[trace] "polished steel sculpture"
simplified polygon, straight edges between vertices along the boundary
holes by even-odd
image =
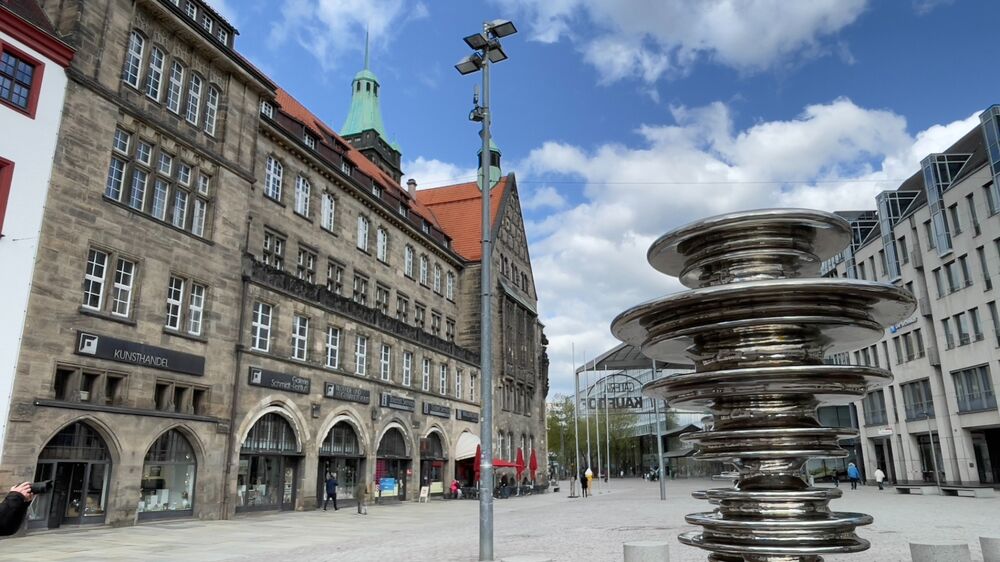
[[[847,221],[830,213],[798,209],[774,209],[727,214],[702,220],[665,234],[650,247],[647,260],[656,270],[678,277],[690,290],[641,304],[616,317],[611,330],[622,341],[640,347],[645,355],[661,361],[693,360],[696,372],[669,376],[646,385],[642,392],[676,407],[702,408],[714,414],[714,427],[684,437],[696,445],[696,459],[734,463],[740,473],[734,487],[695,492],[694,496],[719,506],[713,512],[688,515],[685,520],[704,529],[679,536],[682,543],[710,550],[709,561],[821,562],[822,555],[863,551],[871,544],[855,535],[855,527],[873,522],[868,514],[831,512],[828,503],[842,494],[838,488],[811,488],[803,474],[809,458],[841,458],[847,455],[837,441],[858,435],[854,429],[821,427],[816,412],[819,405],[851,402],[892,379],[888,371],[867,367],[823,364],[826,354],[862,347],[880,339],[885,326],[901,321],[916,309],[913,295],[892,285],[851,279],[817,278],[822,261],[836,254],[850,242],[851,231]]]

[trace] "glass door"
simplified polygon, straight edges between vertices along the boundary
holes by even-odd
[[[282,492],[281,510],[295,510],[295,494],[297,467],[297,459],[290,457],[282,457],[283,470],[282,479]]]

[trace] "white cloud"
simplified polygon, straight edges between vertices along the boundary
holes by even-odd
[[[855,21],[867,7],[867,0],[811,0],[807,2],[790,2],[783,0],[632,0],[625,9],[619,0],[514,0],[514,4],[520,13],[527,17],[533,40],[552,43],[566,36],[576,43],[586,61],[596,67],[604,83],[635,76],[652,83],[669,71],[685,72],[697,61],[708,59],[744,72],[755,72],[824,54],[832,47],[842,57],[846,51],[843,45],[826,45],[825,41]]]
[[[477,176],[477,168],[465,168],[435,159],[428,159],[421,156],[411,161],[404,162],[403,167],[405,174],[402,180],[402,185],[406,185],[407,181],[412,178],[417,182],[417,189],[439,187],[464,182],[475,181]]]
[[[530,189],[523,185],[518,190],[525,193],[521,197],[523,209],[531,211],[547,208],[558,210],[566,206],[567,202],[563,195],[554,187],[547,185],[538,188]]]
[[[761,122],[741,130],[735,129],[728,107],[720,102],[697,108],[672,107],[673,124],[647,124],[638,130],[641,140],[635,147],[609,143],[589,150],[566,143],[547,142],[534,150],[518,167],[520,180],[571,178],[582,180],[578,203],[527,224],[540,309],[549,342],[551,392],[572,392],[571,346],[575,343],[578,364],[582,362],[584,347],[590,358],[616,344],[608,329],[615,315],[638,303],[681,289],[677,281],[653,271],[644,258],[650,243],[666,231],[696,219],[728,211],[780,206],[797,206],[831,210],[873,209],[875,193],[893,188],[919,169],[919,160],[928,153],[943,150],[979,123],[976,115],[909,135],[905,118],[889,111],[863,108],[844,98],[828,103],[808,106],[794,120]]]
[[[406,0],[284,0],[280,11],[282,18],[273,24],[271,30],[271,42],[278,46],[290,39],[297,42],[314,56],[325,69],[335,68],[344,57],[354,57],[355,64],[361,64],[361,55],[365,46],[365,31],[369,31],[372,48],[386,48],[392,37],[397,36],[401,27],[410,21],[425,18],[430,14],[427,5],[420,1],[413,2]]]

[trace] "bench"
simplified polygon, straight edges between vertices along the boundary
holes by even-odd
[[[992,498],[996,497],[996,492],[992,487],[970,486],[942,486],[941,489],[944,495],[965,497],[988,498]]]

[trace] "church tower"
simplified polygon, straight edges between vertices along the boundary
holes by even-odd
[[[491,187],[495,185],[501,178],[501,152],[491,137],[490,142],[490,155],[489,178]],[[482,149],[481,146],[477,152],[477,183],[482,174],[481,164],[482,160]]]
[[[364,68],[356,74],[352,82],[352,98],[349,113],[340,134],[366,157],[377,165],[398,183],[401,178],[401,154],[398,145],[389,141],[383,125],[379,101],[380,85],[376,76],[369,68],[369,56],[368,37],[366,32]]]

